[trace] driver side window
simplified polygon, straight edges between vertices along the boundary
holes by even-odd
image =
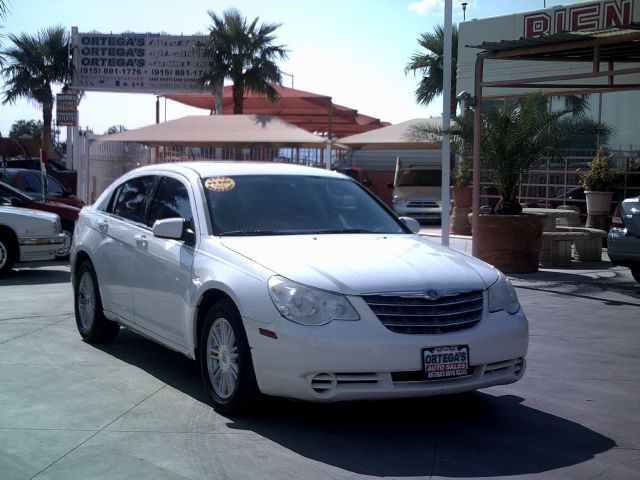
[[[159,184],[151,204],[147,224],[151,228],[156,220],[179,217],[186,220],[187,225],[192,225],[193,217],[187,189],[183,183],[171,177],[163,177]]]

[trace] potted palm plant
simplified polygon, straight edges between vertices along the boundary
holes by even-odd
[[[518,189],[521,177],[541,160],[569,139],[599,130],[603,132],[608,131],[608,127],[600,125],[583,115],[584,106],[569,105],[557,110],[548,109],[548,100],[541,94],[532,94],[515,100],[506,102],[490,110],[482,119],[480,156],[482,171],[494,185],[500,197],[491,214],[479,215],[478,231],[473,233],[477,256],[508,273],[537,272],[541,245],[543,217],[523,214],[518,195]]]
[[[609,163],[610,156],[606,156],[603,147],[599,147],[596,155],[588,164],[588,170],[577,169],[580,179],[580,184],[584,188],[587,207],[587,212],[590,216],[597,215],[607,216],[609,214],[614,186],[621,181],[623,174],[620,170],[609,170]]]

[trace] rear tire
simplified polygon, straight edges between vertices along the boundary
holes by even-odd
[[[0,276],[7,274],[12,268],[17,256],[15,246],[13,240],[6,233],[0,232]]]
[[[104,315],[95,270],[90,262],[85,262],[79,268],[76,277],[76,281],[74,285],[74,294],[75,314],[77,327],[80,334],[85,341],[89,343],[106,343],[112,341],[119,331],[120,327],[118,323],[108,320]]]
[[[633,277],[636,281],[640,283],[640,265],[635,265],[629,268]]]
[[[215,304],[208,312],[200,335],[199,352],[202,378],[205,389],[215,409],[220,413],[232,415],[245,415],[254,412],[260,394],[257,385],[249,347],[245,331],[239,314],[233,303],[226,299]]]

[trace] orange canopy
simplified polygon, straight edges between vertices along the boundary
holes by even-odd
[[[272,115],[306,130],[312,132],[325,134],[328,132],[338,138],[365,132],[389,125],[389,122],[382,122],[376,118],[359,114],[357,110],[334,104],[330,97],[276,85],[273,85],[280,97],[274,104],[263,95],[259,95],[249,91],[245,92],[244,114],[265,115]],[[214,98],[212,94],[166,94],[166,98],[194,107],[206,109],[210,111],[214,109]],[[233,114],[232,86],[225,86],[223,91],[222,114]]]

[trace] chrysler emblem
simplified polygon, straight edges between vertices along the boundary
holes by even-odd
[[[431,289],[426,292],[426,298],[430,300],[435,300],[439,298],[439,295],[437,291],[432,289]]]

